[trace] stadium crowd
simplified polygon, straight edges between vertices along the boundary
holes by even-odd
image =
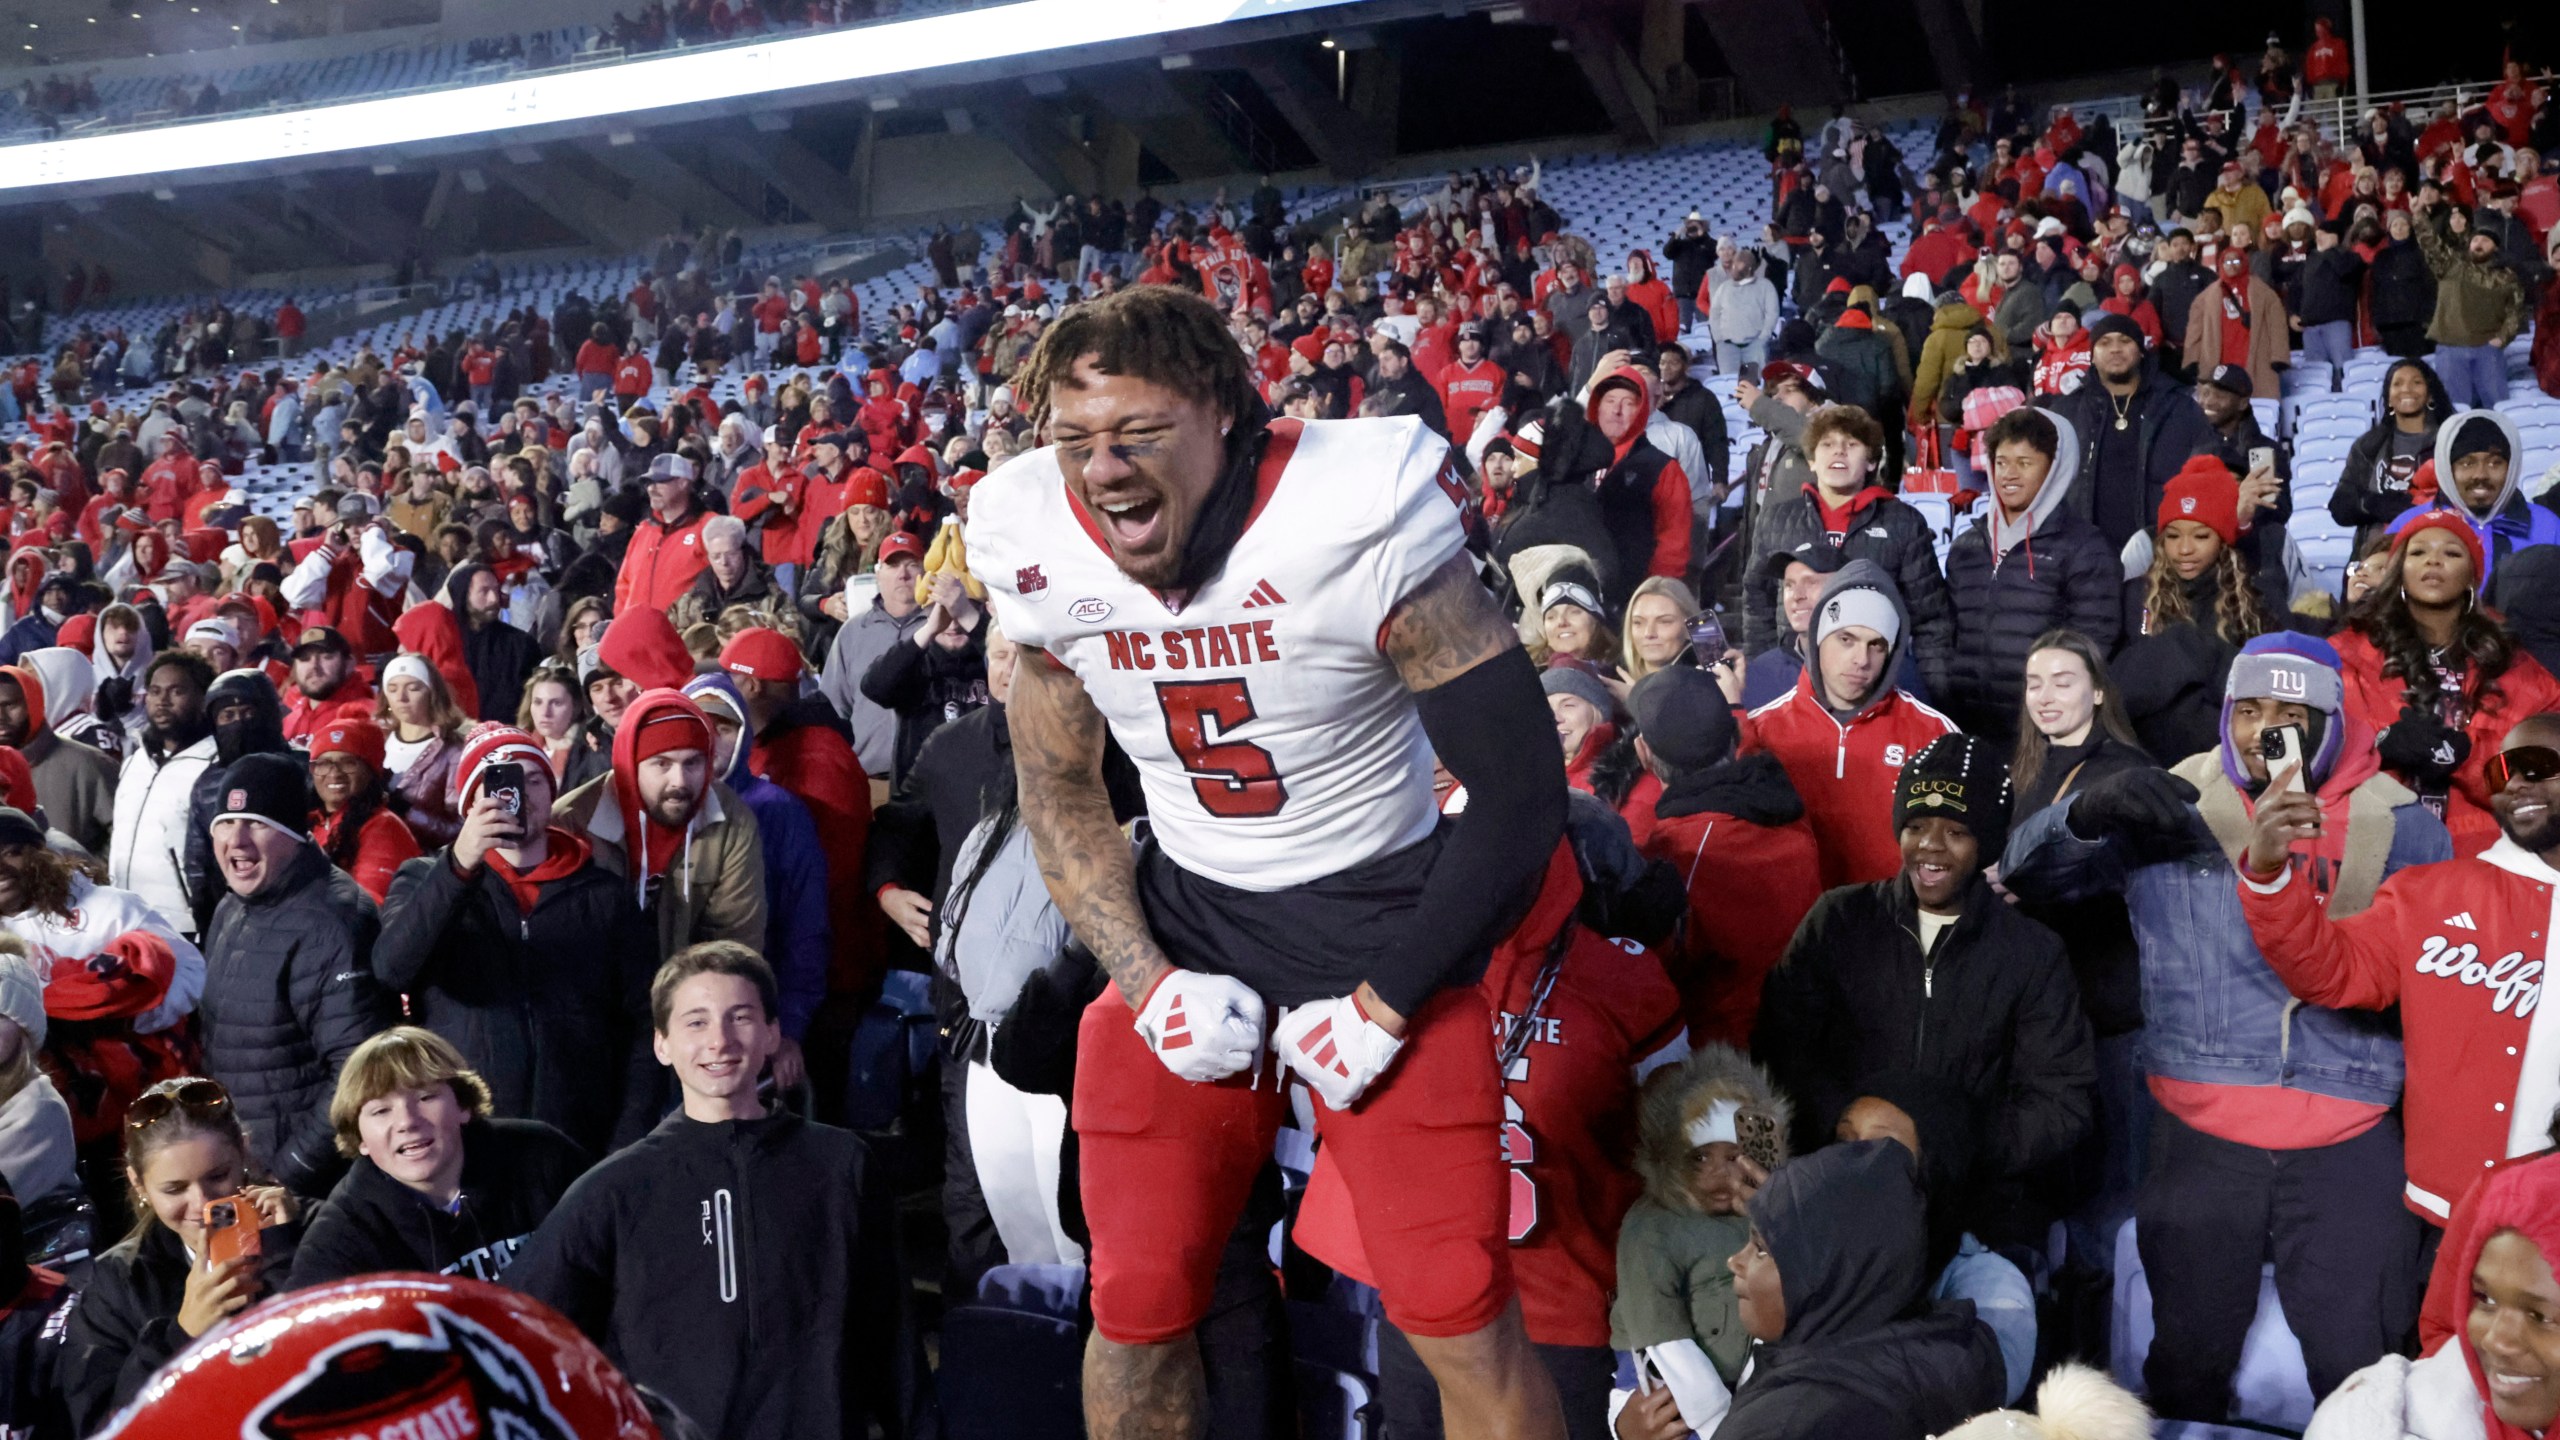
[[[564,1313],[660,1404],[719,1437],[929,1436],[938,1424],[898,1191],[939,1170],[944,1315],[1003,1267],[1082,1264],[1110,1196],[1080,1185],[1079,1137],[1130,1139],[1075,1078],[1109,986],[1036,853],[1008,701],[1051,656],[1006,638],[997,615],[1049,586],[1039,566],[973,573],[970,510],[983,481],[1048,444],[1055,392],[1010,383],[1080,306],[1167,286],[1214,305],[1237,454],[1344,419],[1437,452],[1476,567],[1540,674],[1568,796],[1563,842],[1459,980],[1493,1027],[1518,1307],[1576,1438],[1931,1436],[2039,1391],[2052,1433],[2130,1440],[2148,1416],[2099,1375],[2129,1219],[2154,1323],[2140,1379],[2159,1417],[2225,1421],[2268,1261],[2327,1437],[2538,1435],[2560,1418],[2560,1046],[2538,1005],[2560,859],[2560,519],[2505,414],[2507,344],[2530,328],[2538,383],[2560,395],[2553,107],[2518,66],[2477,104],[2324,136],[2286,113],[2346,63],[2324,24],[2306,49],[2151,96],[2139,129],[1959,101],[1919,168],[1854,120],[1770,126],[1768,227],[1719,237],[1694,215],[1655,249],[1597,256],[1529,169],[1457,175],[1410,208],[1375,199],[1332,232],[1292,223],[1268,181],[1240,203],[1073,197],[928,243],[936,283],[868,325],[845,284],[748,275],[720,242],[673,242],[637,286],[394,355],[298,361],[301,315],[206,312],[147,340],[88,330],[0,392],[35,431],[8,460],[0,717],[0,1434],[89,1435],[189,1346],[261,1299],[387,1270],[495,1280]],[[1386,1256],[1323,1150],[1263,1169],[1199,1305],[1210,1435],[1293,1434],[1288,1297],[1358,1306]],[[2375,343],[2397,358],[2328,502],[2356,557],[2333,595],[2289,546],[2294,463],[2250,402]],[[1440,1434],[1428,1332],[1382,1327],[1384,1434]],[[1251,706],[1173,743],[1202,796],[1256,794]],[[1129,639],[1138,668],[1218,670],[1270,632],[1219,626]],[[233,481],[250,463],[310,466],[287,519],[254,513]],[[1102,761],[1117,819],[1148,808],[1128,754]],[[959,1375],[947,1346],[938,1390],[1010,1394],[1005,1366]],[[1736,465],[1719,373],[1760,439]],[[1469,790],[1445,770],[1435,809],[1463,834]],[[902,1066],[904,1026],[932,1028],[934,1061]]]

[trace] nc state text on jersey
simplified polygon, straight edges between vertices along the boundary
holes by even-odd
[[[1270,619],[1154,632],[1139,630],[1103,632],[1110,665],[1113,670],[1194,670],[1278,662],[1281,658]]]

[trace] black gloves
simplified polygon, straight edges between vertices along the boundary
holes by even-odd
[[[2138,863],[2150,863],[2183,854],[2195,848],[2199,823],[2193,807],[2200,794],[2193,785],[2160,769],[2147,767],[2119,772],[2090,784],[2073,799],[2067,828],[2086,840],[2112,840],[2125,846]]]
[[[2377,736],[2376,750],[2385,767],[2413,782],[2439,786],[2446,784],[2470,754],[2471,740],[2466,734],[2443,723],[2433,713],[2405,704],[2398,719]]]

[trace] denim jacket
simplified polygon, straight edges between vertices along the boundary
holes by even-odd
[[[2009,892],[2031,903],[2062,902],[2121,888],[2140,948],[2144,1027],[2137,1057],[2147,1075],[2215,1085],[2278,1086],[2367,1104],[2394,1105],[2403,1085],[2403,1055],[2393,1017],[2387,1014],[2329,1009],[2295,1000],[2258,952],[2239,903],[2236,871],[2198,817],[2193,825],[2195,848],[2183,857],[2132,866],[2114,843],[2081,839],[2067,825],[2074,796],[2021,821],[2008,841],[2001,878]],[[2395,805],[2384,876],[2412,866],[2451,858],[2451,844],[2441,823],[2415,802]]]

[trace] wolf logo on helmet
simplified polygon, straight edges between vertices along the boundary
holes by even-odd
[[[351,1335],[315,1356],[301,1373],[250,1412],[241,1427],[242,1440],[547,1440],[576,1440],[576,1431],[553,1407],[535,1367],[522,1352],[488,1329],[444,1307],[427,1303],[418,1307],[428,1323],[428,1334],[390,1328]]]

